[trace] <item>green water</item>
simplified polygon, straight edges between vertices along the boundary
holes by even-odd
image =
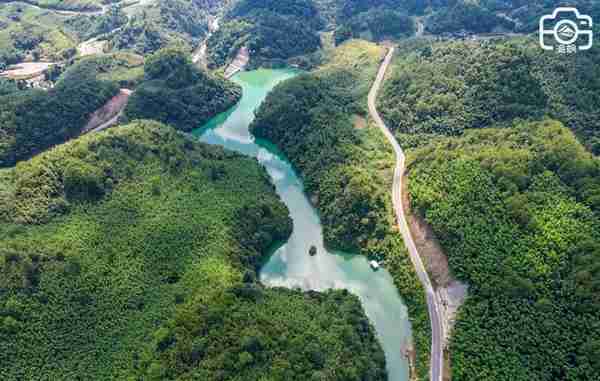
[[[243,96],[240,102],[229,111],[214,118],[194,133],[201,141],[222,146],[256,158],[268,171],[279,195],[290,211],[294,226],[294,231],[288,242],[276,250],[260,272],[260,281],[269,286],[281,286],[306,290],[347,289],[359,297],[365,310],[375,327],[386,356],[387,367],[390,381],[408,381],[408,364],[401,352],[403,347],[410,339],[410,327],[407,316],[407,311],[394,285],[390,274],[385,270],[373,271],[364,256],[328,252],[323,245],[322,228],[319,217],[304,193],[302,183],[290,164],[272,144],[252,138],[247,128],[254,117],[254,112],[271,89],[278,83],[294,76],[297,72],[289,70],[257,70],[236,75],[233,80],[243,87]],[[311,257],[308,252],[312,244],[318,248],[318,255]]]

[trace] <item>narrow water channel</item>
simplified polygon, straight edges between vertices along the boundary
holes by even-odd
[[[290,211],[294,229],[289,241],[275,251],[260,272],[260,278],[264,285],[322,291],[331,288],[348,290],[359,297],[366,312],[374,325],[386,356],[386,363],[390,381],[408,381],[408,364],[401,351],[410,338],[410,327],[406,309],[394,285],[390,275],[386,270],[372,271],[365,256],[330,252],[324,248],[321,222],[317,213],[305,195],[302,183],[290,164],[273,145],[253,138],[248,130],[255,111],[271,89],[279,82],[294,77],[297,72],[289,70],[270,70],[262,69],[237,74],[232,80],[243,86],[242,100],[230,110],[214,118],[194,133],[201,141],[221,146],[255,158],[266,168],[276,187],[277,192]],[[311,257],[308,253],[312,244],[318,248],[318,254]]]

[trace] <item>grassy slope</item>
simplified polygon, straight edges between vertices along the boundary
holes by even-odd
[[[75,36],[68,33],[65,27],[65,22],[70,16],[62,16],[48,11],[42,10],[23,4],[0,4],[0,25],[7,25],[4,27],[0,28],[0,51],[9,52],[17,49],[15,36],[20,36],[30,38],[40,38],[35,50],[39,53],[41,58],[53,60],[60,60],[60,53],[69,48],[74,48],[77,42]],[[31,49],[19,49],[26,54],[30,53]]]
[[[330,52],[328,62],[315,72],[299,76],[278,86],[267,98],[257,113],[257,118],[252,128],[255,135],[273,141],[282,150],[302,175],[307,192],[318,200],[316,205],[322,217],[326,242],[332,247],[359,251],[364,254],[384,261],[408,307],[418,354],[418,370],[422,379],[427,378],[430,339],[428,319],[424,296],[400,237],[395,229],[390,193],[394,160],[392,151],[379,131],[372,126],[358,130],[354,123],[354,115],[367,116],[366,97],[383,53],[381,48],[363,41],[353,40]]]
[[[144,72],[143,68],[144,58],[136,54],[124,52],[117,52],[119,53],[106,54],[84,58],[80,61],[88,61],[97,64],[98,70],[97,78],[101,80],[117,83],[122,88],[134,88],[143,80]]]

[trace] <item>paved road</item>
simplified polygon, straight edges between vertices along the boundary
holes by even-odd
[[[376,98],[395,49],[391,47],[388,52],[380,68],[375,81],[368,96],[368,105],[370,114],[378,126],[392,145],[395,152],[396,162],[393,184],[393,204],[397,219],[397,222],[416,272],[425,290],[431,324],[432,337],[430,377],[430,381],[442,381],[443,365],[443,347],[444,335],[441,317],[441,309],[438,297],[434,291],[430,280],[422,262],[409,229],[403,208],[402,199],[402,181],[405,169],[405,156],[402,149],[379,115],[376,108]]]

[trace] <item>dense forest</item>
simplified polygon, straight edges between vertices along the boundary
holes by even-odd
[[[522,39],[494,42],[455,42],[425,43],[415,41],[402,44],[379,100],[379,108],[401,144],[408,152],[408,182],[412,208],[430,224],[448,257],[452,273],[470,285],[469,297],[460,312],[450,345],[452,376],[454,380],[594,380],[599,375],[600,343],[596,339],[600,331],[599,291],[600,259],[598,243],[600,236],[600,164],[590,151],[598,154],[598,110],[600,87],[598,80],[598,49],[568,57],[541,53],[534,41]]]
[[[270,379],[353,379],[386,380],[383,353],[356,297],[343,292],[320,294],[276,289],[266,290],[256,283],[256,268],[273,243],[287,238],[293,227],[286,208],[278,199],[266,171],[252,159],[189,140],[171,128],[149,121],[141,121],[99,133],[82,136],[10,169],[0,171],[0,309],[0,377],[4,380],[31,379],[61,380],[82,379],[206,379],[237,380],[242,369],[248,380]]]
[[[559,6],[574,6],[583,14],[591,15],[596,21],[600,14],[600,3],[593,0],[573,0],[569,1],[557,0],[483,0],[479,1],[461,0],[444,0],[432,2],[428,10],[425,24],[428,31],[435,34],[463,32],[472,33],[484,33],[496,31],[511,31],[523,33],[532,33],[538,31],[540,16],[550,14]]]
[[[197,1],[187,0],[160,0],[151,3],[132,15],[124,26],[119,30],[112,33],[108,38],[111,48],[116,51],[127,50],[140,54],[147,54],[152,53],[162,48],[177,46],[182,49],[191,50],[206,34],[208,30],[208,17],[211,12],[211,8],[204,8]]]
[[[499,16],[481,5],[480,3],[467,0],[459,0],[452,5],[435,11],[432,15],[428,16],[426,22],[426,31],[436,34],[448,32],[453,32],[466,31],[472,33],[488,33],[493,31],[498,28],[502,28],[505,30],[512,30],[516,27],[514,21]]]
[[[539,26],[539,19],[541,15],[551,14],[556,7],[561,6],[571,6],[575,7],[583,14],[591,15],[594,20],[598,20],[600,16],[600,3],[594,0],[570,0],[568,1],[560,0],[484,0],[479,3],[487,9],[500,15],[504,15],[509,19],[515,21],[515,30],[519,32],[535,32]]]
[[[511,125],[514,118],[537,119],[546,114],[561,121],[575,132],[584,144],[594,152],[600,153],[600,111],[597,106],[600,102],[600,49],[595,48],[582,54],[567,56],[542,53],[536,43],[526,38],[505,41],[484,43],[474,42],[410,43],[404,44],[394,66],[392,75],[385,85],[379,103],[382,114],[390,128],[400,133],[457,135],[470,128],[481,128],[499,125]]]
[[[268,96],[259,109],[251,128],[254,135],[275,143],[300,173],[306,190],[320,212],[326,244],[332,248],[356,251],[383,262],[392,275],[395,283],[408,307],[417,351],[417,367],[420,375],[426,378],[429,363],[430,329],[424,295],[402,242],[401,236],[395,231],[390,191],[394,164],[394,156],[384,137],[377,130],[366,125],[366,97],[384,52],[381,47],[359,40],[350,40],[334,50],[318,70],[312,73],[300,75],[277,86]]]
[[[189,54],[174,48],[169,48],[160,50],[146,58],[144,65],[144,79],[130,98],[125,110],[125,117],[130,120],[139,119],[153,119],[173,126],[181,130],[188,131],[201,125],[217,114],[226,110],[238,101],[241,95],[241,89],[233,83],[203,71],[192,64]]]
[[[19,91],[0,97],[0,167],[11,166],[18,161],[24,160],[54,145],[59,144],[79,134],[87,122],[90,115],[118,93],[118,88],[113,82],[97,79],[96,66],[84,64],[71,66],[58,81],[55,87],[48,91],[35,89]]]
[[[267,289],[255,283],[246,283],[219,293],[211,292],[178,309],[175,319],[155,333],[152,345],[141,357],[139,373],[146,379],[155,380],[175,379],[226,380],[239,380],[260,381],[265,379],[285,381],[328,380],[365,380],[382,381],[387,380],[384,354],[377,341],[369,320],[364,314],[358,298],[345,291],[310,292],[306,293],[279,288]],[[190,322],[189,315],[196,317]]]
[[[361,13],[366,12],[372,9],[380,8],[384,8],[389,10],[393,10],[410,14],[423,14],[426,7],[433,3],[436,5],[440,5],[448,0],[435,1],[425,0],[337,0],[328,5],[336,8],[336,18],[338,22],[344,22],[352,18]],[[321,3],[325,3],[326,0],[316,0]]]
[[[375,8],[360,13],[338,26],[335,31],[335,41],[337,45],[348,39],[355,38],[360,38],[372,41],[380,41],[386,39],[396,39],[411,36],[415,33],[415,28],[413,20],[405,14],[388,8],[380,7],[382,8]]]
[[[600,372],[600,298],[600,226],[598,216],[600,163],[578,143],[572,132],[556,121],[546,120],[538,122],[516,122],[511,128],[470,130],[459,137],[436,138],[409,153],[409,184],[412,207],[430,223],[446,252],[453,272],[470,285],[470,295],[460,312],[450,345],[452,360],[452,376],[454,380],[596,380]]]
[[[317,31],[323,27],[323,22],[311,0],[239,0],[227,14],[219,30],[208,39],[209,55],[209,66],[214,67],[219,67],[224,65],[235,56],[241,47],[247,47],[250,53],[252,65],[257,66],[263,64],[282,64],[289,58],[305,55],[313,52],[320,47],[320,39]]]

